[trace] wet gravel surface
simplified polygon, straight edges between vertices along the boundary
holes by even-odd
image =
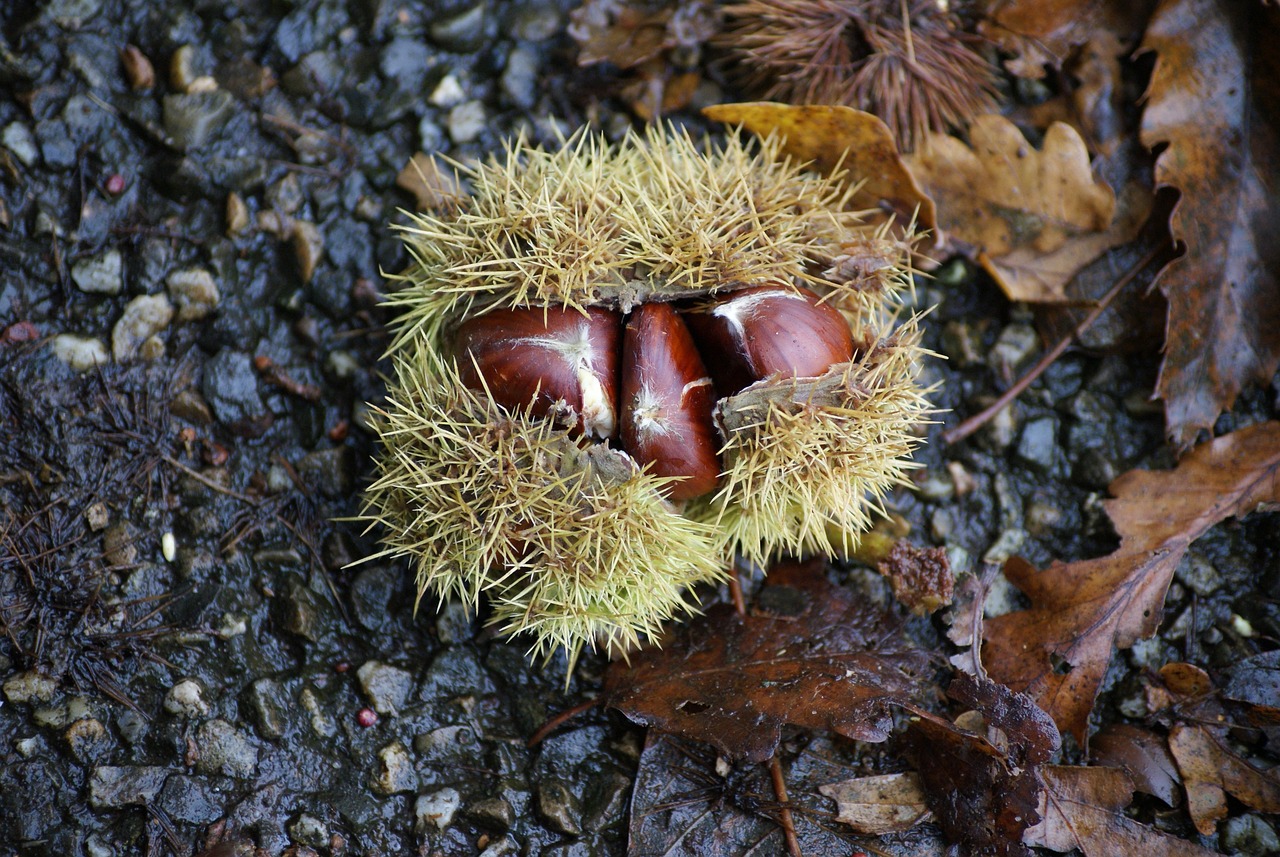
[[[498,641],[457,605],[420,604],[401,564],[348,565],[377,546],[351,522],[373,450],[364,403],[379,401],[378,357],[385,346],[379,270],[397,271],[407,260],[387,224],[414,201],[394,180],[416,150],[477,158],[520,130],[541,141],[590,119],[614,135],[629,121],[616,104],[592,99],[593,73],[572,73],[566,2],[218,2],[133,4],[117,0],[53,0],[36,8],[0,9],[0,620],[0,855],[196,854],[220,841],[264,854],[623,854],[631,792],[644,735],[615,714],[589,711],[533,751],[524,741],[547,717],[596,693],[604,660],[586,656],[564,687],[564,662],[529,665],[521,641]],[[1114,540],[1099,503],[1111,478],[1134,466],[1171,466],[1157,409],[1144,399],[1155,378],[1155,357],[1067,355],[1004,417],[957,447],[926,446],[918,489],[894,498],[919,543],[946,545],[957,570],[1020,553],[1038,564],[1105,553]],[[1188,554],[1168,599],[1166,632],[1116,659],[1100,709],[1141,717],[1140,671],[1183,658],[1215,669],[1253,652],[1234,619],[1280,638],[1280,520],[1261,514],[1216,528]],[[1032,320],[979,278],[921,286],[931,347],[951,358],[928,367],[947,424],[979,409],[1039,352]],[[1275,390],[1248,392],[1220,432],[1275,416]],[[845,569],[847,580],[882,599],[886,589],[873,574]],[[1267,842],[1268,821],[1249,819],[1240,842]]]

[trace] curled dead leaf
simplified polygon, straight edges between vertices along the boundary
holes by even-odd
[[[1033,147],[1014,124],[999,115],[979,116],[969,128],[970,145],[948,135],[930,135],[920,149],[905,159],[906,166],[938,205],[939,229],[986,268],[1012,300],[1028,301],[1064,301],[1064,288],[1074,274],[1106,250],[1133,237],[1142,220],[1112,228],[1117,199],[1109,186],[1093,174],[1086,145],[1076,130],[1060,121],[1048,127],[1041,150]]]
[[[899,223],[915,222],[922,230],[933,230],[936,225],[936,206],[905,166],[890,130],[879,118],[869,113],[838,105],[815,105],[799,106],[768,102],[713,105],[702,111],[710,120],[741,126],[763,138],[773,133],[785,139],[784,152],[800,161],[811,162],[817,171],[827,174],[843,169],[858,186],[849,204],[856,209],[878,209],[890,212]]]

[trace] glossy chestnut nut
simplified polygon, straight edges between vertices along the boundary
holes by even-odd
[[[683,477],[669,488],[668,497],[678,501],[704,495],[715,488],[720,472],[717,450],[719,445],[711,417],[716,395],[688,328],[669,303],[652,303],[639,306],[627,320],[624,338],[621,384],[621,418],[620,435],[624,449],[641,465],[649,465],[652,473],[665,477]]]
[[[832,365],[849,361],[853,358],[854,347],[849,324],[838,311],[809,290],[778,285],[756,287],[737,291],[712,303],[685,312],[685,319],[698,340],[703,359],[710,368],[720,396],[733,395],[755,382],[766,378],[815,377],[824,374]]]
[[[494,311],[467,320],[460,325],[456,344],[461,381],[471,389],[487,389],[493,400],[510,409],[523,409],[531,405],[532,416],[549,416],[577,433],[599,438],[612,437],[616,432],[619,370],[622,321],[619,312],[592,307],[584,312],[554,308],[524,308]]]

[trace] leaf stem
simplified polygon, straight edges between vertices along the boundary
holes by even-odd
[[[780,805],[779,820],[786,841],[789,857],[803,857],[795,830],[794,820],[789,805],[789,800],[784,777],[781,765],[776,754],[769,761],[770,773],[775,794]]]
[[[1086,331],[1109,306],[1122,289],[1148,265],[1165,247],[1156,247],[1150,251],[1120,278],[1076,327],[1064,337],[991,405],[958,425],[942,433],[941,440],[948,445],[964,440],[992,419],[1000,410],[1008,405],[1053,364],[1070,345]]]

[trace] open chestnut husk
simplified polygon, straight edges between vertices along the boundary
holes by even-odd
[[[842,206],[848,192],[840,181],[799,171],[767,140],[754,151],[737,135],[717,149],[656,128],[614,146],[585,134],[552,151],[514,143],[504,158],[468,171],[471,194],[446,210],[418,214],[403,233],[414,260],[387,303],[398,310],[387,403],[375,412],[382,448],[362,516],[380,526],[385,555],[411,558],[421,591],[487,602],[504,633],[529,632],[535,652],[602,643],[628,646],[697,604],[688,587],[722,578],[737,553],[761,564],[778,555],[833,551],[833,531],[857,538],[889,489],[903,481],[929,407],[917,382],[922,353],[915,323],[895,301],[909,281],[909,244],[863,228]]]

